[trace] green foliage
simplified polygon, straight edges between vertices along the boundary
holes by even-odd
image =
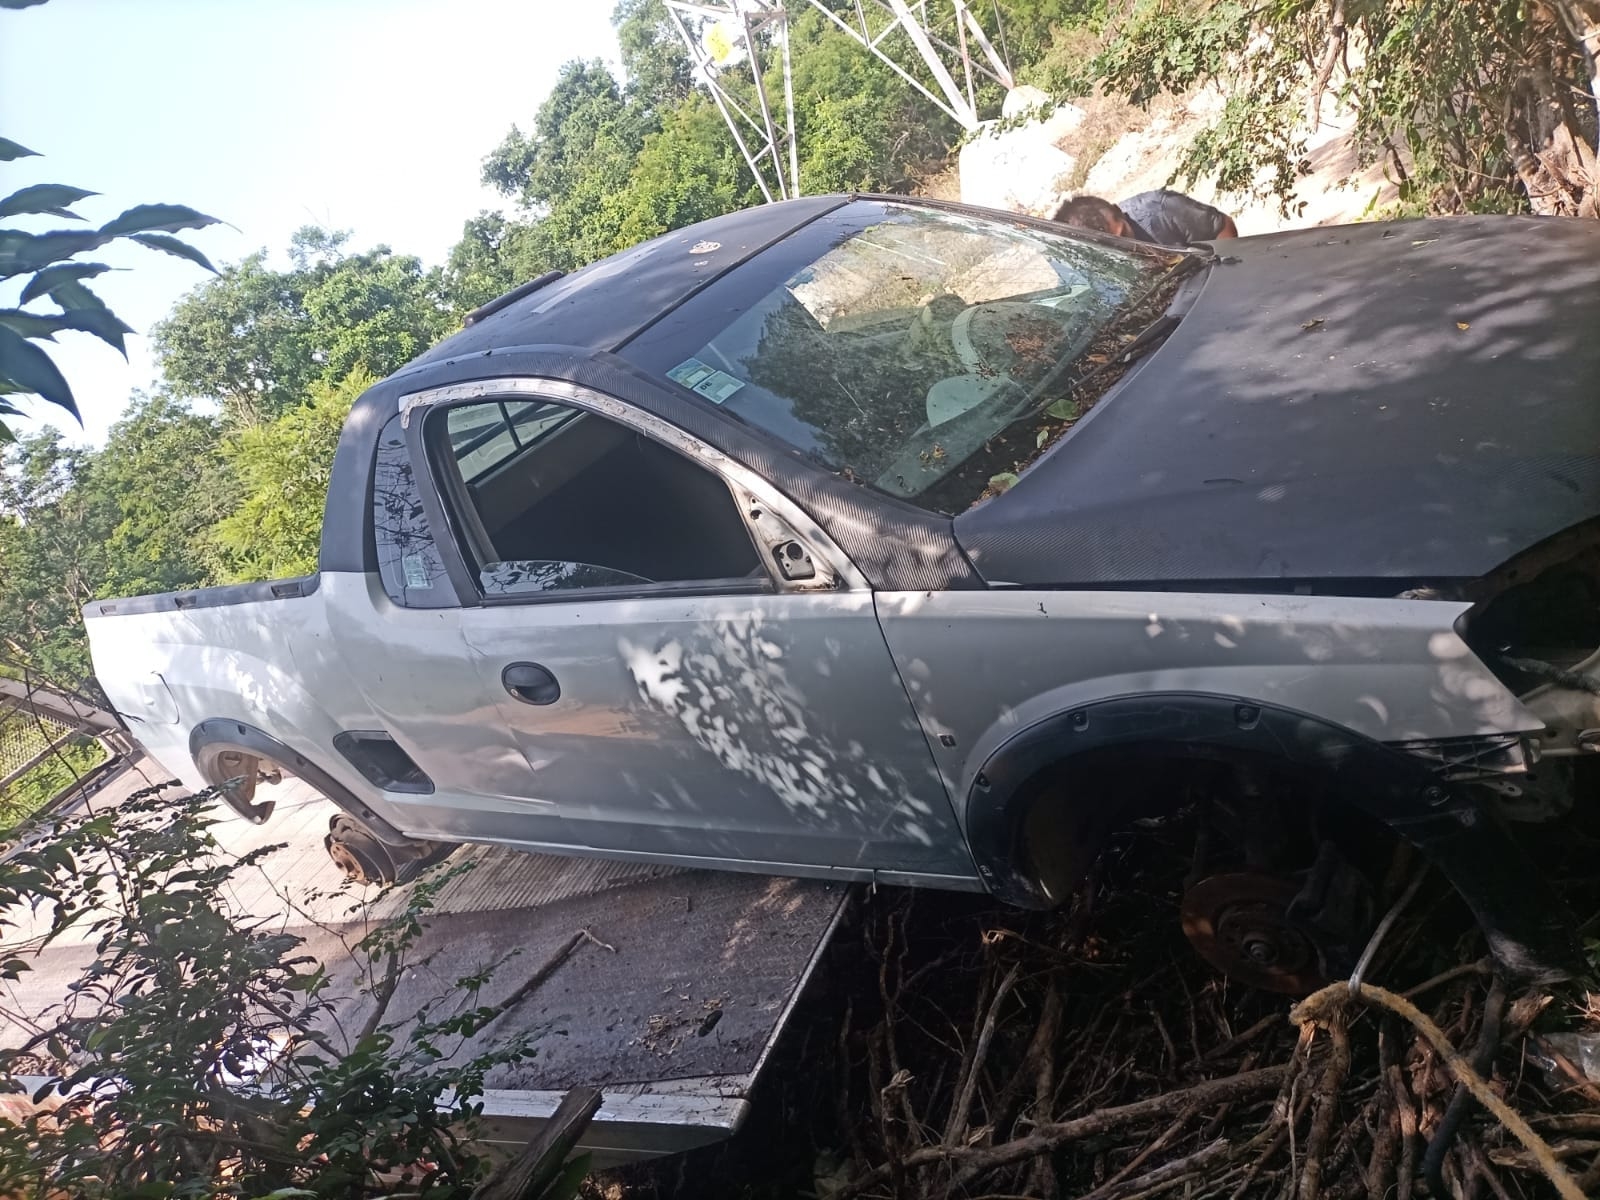
[[[692,88],[692,64],[673,28],[661,0],[620,0],[613,12],[612,21],[615,27],[628,94],[653,107],[664,109],[680,104],[690,96]]]
[[[304,295],[305,310],[314,336],[314,352],[320,365],[319,382],[334,384],[360,369],[380,378],[400,368],[437,342],[455,322],[439,290],[439,273],[425,271],[416,256],[394,254],[382,245],[371,251],[340,260],[314,278]]]
[[[534,1048],[524,1034],[468,1047],[503,1011],[478,999],[495,965],[455,982],[455,989],[399,1017],[386,1012],[397,979],[410,969],[435,896],[453,872],[417,884],[402,915],[375,928],[353,946],[357,996],[371,1014],[361,1028],[341,1025],[334,973],[306,955],[300,937],[240,916],[231,899],[234,876],[253,869],[274,847],[230,859],[211,835],[213,793],[171,800],[159,788],[138,794],[114,812],[79,818],[14,855],[0,881],[0,910],[11,917],[46,900],[57,913],[45,944],[76,928],[89,932],[94,957],[27,1046],[0,1053],[0,1084],[21,1092],[19,1076],[46,1076],[30,1116],[0,1124],[0,1191],[85,1197],[338,1197],[353,1200],[400,1191],[425,1200],[465,1199],[488,1172],[489,1162],[477,1141],[479,1100],[489,1070],[526,1059]],[[11,979],[30,965],[16,957],[0,965]],[[576,1194],[572,1181],[545,1200]]]
[[[1138,0],[1118,36],[1109,43],[1092,69],[1109,89],[1125,94],[1132,103],[1145,104],[1163,91],[1181,93],[1222,74],[1240,48],[1239,33],[1249,26],[1251,10],[1238,0]]]
[[[617,243],[623,247],[686,225],[735,210],[746,203],[753,186],[713,104],[701,96],[692,96],[671,112],[660,130],[647,137],[637,158],[626,193],[616,198]]]
[[[1291,205],[1290,193],[1299,177],[1298,165],[1304,156],[1305,138],[1298,125],[1303,109],[1299,94],[1284,77],[1265,80],[1261,91],[1257,94],[1228,96],[1216,121],[1198,134],[1179,161],[1177,176],[1187,182],[1210,177],[1221,190],[1246,193],[1259,191],[1263,171],[1287,216]]]
[[[219,401],[232,424],[247,425],[269,420],[305,398],[313,382],[335,383],[360,366],[378,376],[390,374],[437,341],[454,323],[440,271],[426,271],[415,256],[396,255],[385,246],[346,256],[342,250],[346,237],[309,226],[296,233],[290,245],[291,270],[272,270],[263,251],[223,270],[219,276],[183,298],[154,332],[155,348],[167,386],[179,398]]]
[[[336,385],[314,383],[308,399],[267,423],[242,428],[225,441],[221,452],[231,467],[239,489],[239,500],[233,511],[216,524],[211,534],[221,556],[221,582],[250,581],[310,573],[316,569],[323,515],[333,457],[343,425],[355,398],[374,381],[364,369],[358,368]]]
[[[1000,0],[998,7],[1003,34],[999,35],[1007,49],[1014,67],[1025,70],[1048,56],[1063,34],[1072,30],[1097,28],[1105,21],[1109,7],[1108,0]],[[974,6],[980,13],[982,6]]]
[[[551,207],[569,201],[574,193],[586,191],[590,177],[614,168],[614,163],[594,160],[597,154],[637,153],[649,128],[648,118],[624,102],[619,84],[600,60],[574,60],[564,66],[551,92],[537,112],[533,135],[525,135],[515,126],[485,162],[482,181],[529,207]]]
[[[220,425],[216,418],[200,414],[166,394],[135,398],[132,408],[110,429],[104,447],[90,458],[78,483],[109,511],[114,521],[105,539],[106,571],[94,590],[97,597],[168,591],[197,586],[210,576],[210,563],[200,543],[204,533],[234,507],[236,487],[219,449]]]
[[[0,584],[0,623],[11,654],[50,677],[74,687],[88,675],[89,665],[80,610],[90,599],[180,589],[206,582],[209,574],[204,535],[232,506],[232,486],[219,451],[217,422],[164,395],[140,399],[110,431],[100,452],[66,445],[53,429],[23,440],[12,452],[0,480]]]
[[[891,120],[874,97],[856,95],[820,100],[808,110],[800,176],[803,193],[811,194],[857,190],[880,190],[892,181],[894,172],[889,150],[893,142],[885,140]]]
[[[22,413],[10,397],[35,396],[78,416],[72,388],[39,342],[53,342],[58,333],[77,331],[94,335],[125,355],[124,335],[131,331],[83,281],[110,269],[103,264],[78,262],[76,257],[124,239],[185,258],[212,270],[201,252],[169,234],[214,224],[216,219],[179,205],[142,205],[129,209],[97,229],[30,231],[19,228],[0,228],[0,284],[21,283],[18,307],[0,308],[0,418]],[[0,219],[50,217],[82,221],[70,206],[97,193],[69,185],[41,183],[23,187],[0,199]],[[37,155],[8,139],[0,139],[0,161]],[[14,440],[8,425],[0,419],[0,443]],[[48,300],[54,311],[28,306]]]
[[[467,312],[552,269],[537,224],[511,220],[498,213],[485,211],[464,223],[462,237],[451,250],[444,271],[444,291],[459,311]]]
[[[923,172],[929,164],[942,163],[960,131],[937,107],[810,8],[790,14],[796,116],[803,191],[815,193],[830,190],[885,190]],[[767,84],[774,94],[781,94],[781,77],[774,70]]]
[[[267,267],[265,252],[259,252],[223,270],[219,277],[183,297],[153,332],[153,345],[165,382],[179,397],[219,401],[232,419],[250,421],[263,419],[295,402],[319,371],[304,309],[305,281],[296,272],[276,272]]]
[[[1313,111],[1336,99],[1354,114],[1362,165],[1384,160],[1401,185],[1402,201],[1411,211],[1534,211],[1595,215],[1594,166],[1597,129],[1595,102],[1579,39],[1585,26],[1600,32],[1600,7],[1587,0],[1552,0],[1538,6],[1515,0],[1462,4],[1430,0],[1292,0],[1252,6],[1237,0],[1137,0],[1088,72],[1086,77],[1140,104],[1159,94],[1216,82],[1228,99],[1217,122],[1191,147],[1178,172],[1180,180],[1211,176],[1222,187],[1275,195],[1286,205],[1296,183],[1308,132],[1307,95]]]
[[[89,671],[79,608],[93,597],[106,572],[106,543],[115,524],[115,511],[89,489],[76,487],[76,478],[91,457],[84,451],[65,446],[54,429],[23,439],[10,456],[10,470],[0,477],[0,558],[6,569],[0,573],[0,627],[9,653],[33,668],[67,684],[79,682]]]
[[[86,737],[76,737],[60,747],[42,762],[20,777],[0,790],[0,832],[7,831],[36,812],[40,807],[71,787],[91,770],[106,760],[106,752],[97,740]]]

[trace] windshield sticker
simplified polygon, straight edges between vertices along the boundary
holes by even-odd
[[[744,386],[744,382],[695,358],[691,358],[667,371],[668,378],[720,405]]]
[[[409,553],[402,556],[402,565],[407,587],[411,589],[431,589],[431,583],[427,566],[423,555],[419,553]]]

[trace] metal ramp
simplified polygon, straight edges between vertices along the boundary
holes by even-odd
[[[849,885],[531,854],[498,847],[462,847],[446,863],[472,865],[440,889],[425,932],[388,1003],[386,1021],[453,990],[454,981],[504,958],[476,1004],[500,1004],[542,973],[542,981],[478,1038],[485,1042],[520,1030],[538,1035],[536,1056],[490,1074],[483,1112],[492,1140],[521,1149],[571,1088],[582,1083],[602,1089],[604,1103],[581,1144],[602,1167],[713,1143],[736,1132],[748,1111],[749,1096],[851,894]],[[301,781],[288,779],[262,791],[278,803],[273,818],[258,827],[219,804],[212,833],[229,854],[286,842],[256,869],[235,877],[232,897],[241,910],[298,935],[335,978],[334,994],[351,994],[356,969],[348,944],[408,904],[402,889],[371,897],[345,883],[321,845],[335,808]],[[34,968],[9,988],[7,1008],[28,1017],[58,1000],[92,956],[91,948],[65,939],[32,960]],[[146,759],[138,759],[93,797],[97,810],[112,806],[164,774]],[[371,998],[360,997],[340,1008],[339,1024],[358,1029],[371,1012]],[[0,1019],[0,1045],[26,1034]],[[25,943],[32,930],[11,931],[12,941]]]

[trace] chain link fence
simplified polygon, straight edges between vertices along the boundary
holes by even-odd
[[[16,708],[0,709],[0,779],[9,779],[28,766],[53,745],[70,735],[69,727],[50,718]]]

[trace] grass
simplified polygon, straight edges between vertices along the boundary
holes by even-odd
[[[107,756],[103,746],[93,738],[77,737],[68,742],[38,765],[0,791],[0,829],[7,829],[21,822],[74,783],[90,770],[104,762]]]

